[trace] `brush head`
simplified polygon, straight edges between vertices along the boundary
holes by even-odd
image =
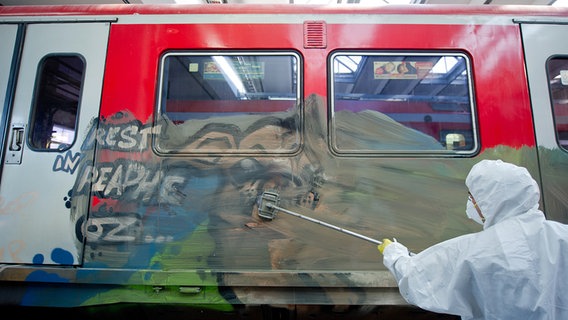
[[[261,218],[269,220],[273,220],[276,216],[276,209],[279,205],[279,196],[277,192],[271,191],[266,191],[259,197],[258,208],[258,214]]]

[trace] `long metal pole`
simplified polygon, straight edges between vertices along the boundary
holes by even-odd
[[[277,206],[271,203],[267,203],[266,206],[269,208],[275,209],[296,217],[310,221],[316,223],[343,233],[348,234],[367,241],[377,244],[382,244],[382,241],[376,240],[343,228],[327,223],[323,221],[319,220],[306,216],[300,214]]]

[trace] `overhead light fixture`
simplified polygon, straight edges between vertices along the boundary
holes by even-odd
[[[234,92],[237,97],[241,97],[246,94],[246,90],[244,85],[240,77],[226,57],[222,56],[213,56],[213,59],[217,64],[222,73],[230,85]]]

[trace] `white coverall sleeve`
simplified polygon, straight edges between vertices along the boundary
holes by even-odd
[[[475,299],[470,294],[471,290],[470,283],[464,283],[471,278],[470,273],[465,265],[458,263],[459,249],[459,244],[449,239],[444,244],[431,247],[411,257],[407,248],[399,243],[393,243],[384,249],[383,256],[383,263],[389,269],[396,279],[401,295],[409,303],[431,311],[442,313],[460,315],[465,319],[475,319],[480,310],[475,310]],[[469,290],[463,290],[468,286]]]
[[[407,263],[409,263],[404,260],[410,259],[409,250],[403,245],[397,242],[393,242],[393,243],[385,248],[384,252],[383,263],[391,272],[395,277],[397,281],[404,276]],[[401,262],[399,265],[399,270],[395,267],[395,263],[400,260]]]

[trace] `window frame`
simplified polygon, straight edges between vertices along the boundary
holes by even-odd
[[[359,156],[384,157],[472,157],[479,153],[480,149],[479,130],[477,113],[477,109],[473,79],[473,70],[470,56],[464,52],[458,51],[439,51],[417,50],[408,51],[402,50],[390,51],[392,50],[357,50],[341,49],[330,53],[328,59],[328,95],[329,99],[328,104],[328,134],[329,148],[334,155],[341,157],[354,157]],[[471,130],[472,148],[468,150],[401,150],[350,150],[337,148],[336,128],[338,127],[336,122],[335,77],[334,62],[337,56],[391,57],[400,56],[401,60],[416,57],[429,57],[433,56],[448,57],[463,57],[467,74],[468,97],[471,115]]]
[[[29,124],[29,129],[26,135],[26,143],[30,150],[38,152],[57,152],[61,153],[67,151],[73,147],[78,139],[79,123],[80,113],[87,70],[87,62],[84,56],[78,53],[68,52],[70,53],[50,53],[42,57],[38,64],[36,73],[33,93],[28,122]],[[82,63],[82,73],[80,77],[80,87],[78,92],[77,107],[76,107],[74,132],[72,141],[63,147],[53,148],[38,148],[33,141],[33,135],[35,131],[37,120],[36,116],[38,112],[38,106],[40,95],[42,92],[42,83],[44,79],[44,69],[47,59],[54,58],[69,57],[77,57]]]
[[[568,56],[564,55],[554,55],[546,59],[545,67],[548,93],[550,101],[551,114],[553,126],[555,140],[557,147],[564,152],[568,152],[568,144],[564,145],[562,143],[559,135],[558,124],[555,105],[554,100],[551,84],[550,63],[553,59],[554,60],[562,59],[566,61],[566,65],[568,66]]]
[[[293,156],[299,154],[303,148],[304,138],[304,115],[303,86],[304,82],[303,73],[303,58],[301,54],[294,50],[233,50],[229,51],[193,50],[187,50],[170,50],[166,51],[160,56],[158,68],[158,81],[156,97],[154,123],[153,121],[154,131],[158,133],[152,135],[152,148],[155,153],[160,156],[208,157],[229,156]],[[166,121],[161,119],[163,108],[162,104],[163,96],[163,88],[165,79],[165,59],[172,56],[208,56],[212,57],[217,56],[221,57],[240,56],[279,56],[295,58],[297,62],[296,69],[296,100],[294,113],[297,117],[298,121],[297,125],[298,143],[293,149],[278,151],[246,150],[232,151],[200,151],[195,149],[183,152],[173,149],[167,150],[160,148],[159,141],[159,131],[162,127],[155,129]]]

